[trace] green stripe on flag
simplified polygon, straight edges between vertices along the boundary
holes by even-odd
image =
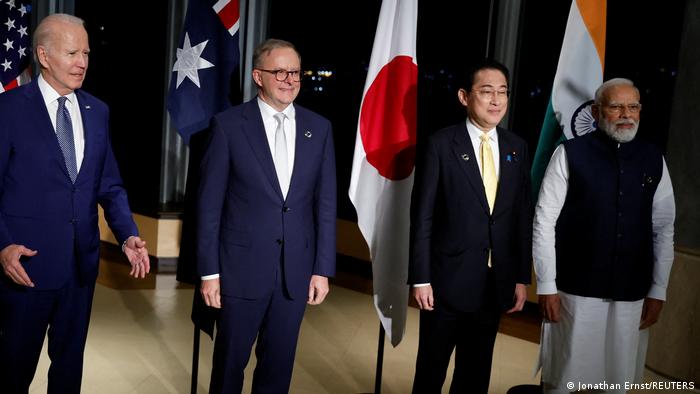
[[[532,183],[532,190],[535,202],[537,199],[541,183],[547,166],[554,151],[559,144],[566,140],[558,121],[555,116],[551,97],[550,97],[542,127],[539,140],[533,162],[531,171]]]

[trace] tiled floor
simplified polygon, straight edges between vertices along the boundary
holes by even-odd
[[[116,290],[101,284],[97,286],[85,359],[83,393],[189,393],[190,383],[193,328],[189,319],[193,290],[178,285],[172,274],[151,275],[147,283],[136,283],[134,287],[151,287],[147,289]],[[307,308],[301,332],[292,384],[291,393],[368,393],[373,392],[377,344],[378,322],[369,295],[335,286],[326,302],[320,306]],[[532,373],[537,353],[537,344],[499,333],[496,343],[490,393],[504,393],[513,385],[539,382]],[[414,308],[409,308],[405,339],[395,349],[386,344],[382,393],[409,393],[413,376],[418,332],[418,311]],[[199,393],[207,392],[211,367],[212,341],[203,335],[200,353]],[[30,393],[46,392],[48,359],[44,351]],[[112,279],[123,275],[123,267],[111,266],[103,267],[101,282],[113,285]],[[255,361],[253,356],[245,376],[251,376]],[[244,391],[250,392],[249,380]],[[445,393],[449,385],[449,378],[445,385]]]

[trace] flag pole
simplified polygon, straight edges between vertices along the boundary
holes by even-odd
[[[379,327],[379,333],[377,355],[377,360],[375,378],[375,385],[374,394],[381,394],[382,373],[384,353],[385,337],[385,332],[382,324],[380,320]]]
[[[198,363],[200,343],[200,328],[198,322],[193,324],[194,329],[193,346],[192,364],[191,387],[191,394],[197,394],[198,376]]]

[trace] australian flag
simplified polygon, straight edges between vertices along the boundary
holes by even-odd
[[[32,55],[29,27],[31,5],[13,0],[0,1],[0,93],[26,83],[31,79],[29,66]]]
[[[167,105],[172,120],[183,139],[188,143],[192,135],[206,128],[212,116],[230,106],[231,77],[239,64],[239,0],[190,0],[188,6],[180,45],[177,49],[176,60],[173,66]],[[238,81],[237,74],[234,80],[237,91]]]

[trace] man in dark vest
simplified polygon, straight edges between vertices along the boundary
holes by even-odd
[[[625,382],[639,381],[646,356],[647,328],[657,321],[665,299],[668,279],[674,255],[673,246],[675,207],[670,177],[661,152],[653,146],[636,138],[641,108],[639,91],[630,80],[617,78],[607,81],[597,89],[592,110],[598,129],[587,135],[566,141],[556,149],[546,171],[539,194],[533,229],[533,252],[540,306],[544,317],[540,359],[545,393],[567,393],[592,387],[596,384],[606,392],[625,392]]]

